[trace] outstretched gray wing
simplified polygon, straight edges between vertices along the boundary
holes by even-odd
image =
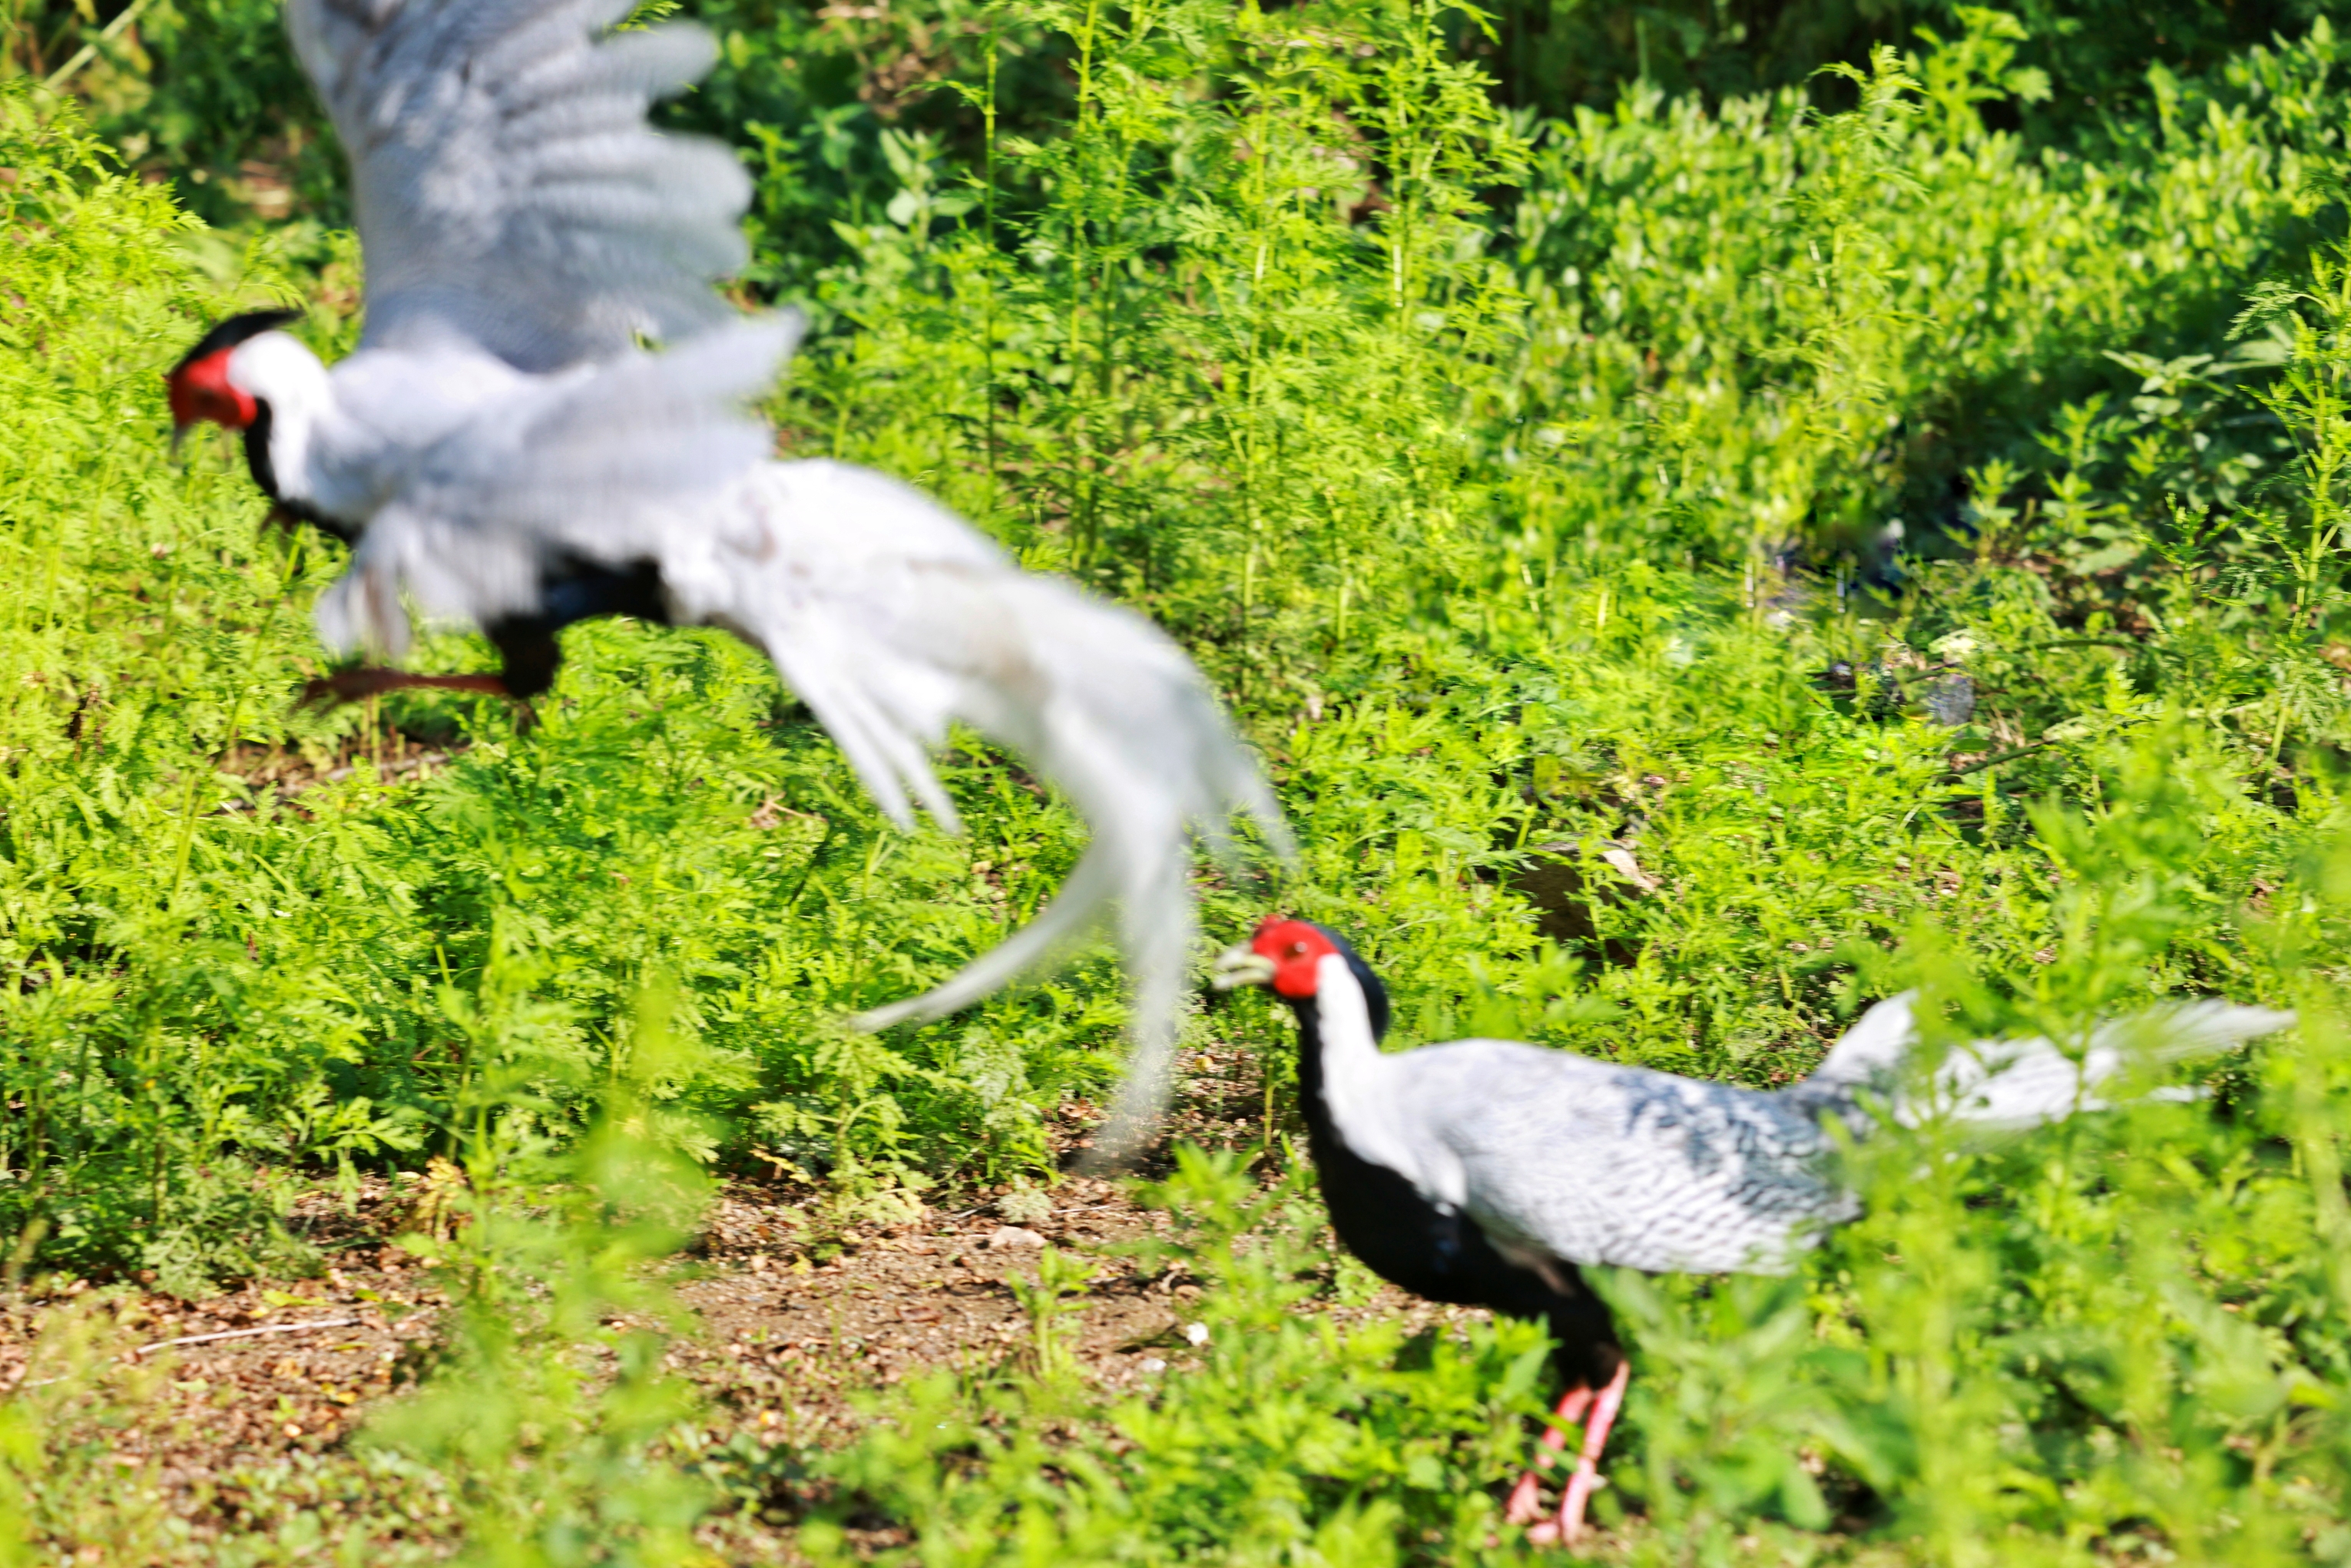
[[[424,348],[462,337],[524,371],[545,371],[628,349],[639,333],[663,340],[694,331],[730,314],[710,285],[743,267],[748,253],[738,225],[751,184],[730,153],[716,142],[657,133],[645,121],[650,101],[695,81],[714,57],[708,35],[686,25],[611,33],[632,0],[290,0],[288,31],[348,149],[367,272],[368,314],[363,347]]]

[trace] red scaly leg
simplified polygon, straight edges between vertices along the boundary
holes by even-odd
[[[1555,1523],[1537,1527],[1529,1532],[1531,1540],[1573,1543],[1584,1532],[1583,1513],[1591,1493],[1601,1484],[1597,1462],[1620,1409],[1629,1380],[1629,1362],[1620,1362],[1617,1371],[1597,1396],[1585,1427],[1585,1438],[1578,1467],[1566,1490]]]
[[[1580,1385],[1564,1392],[1552,1416],[1551,1422],[1541,1438],[1534,1467],[1528,1469],[1516,1484],[1506,1506],[1506,1521],[1524,1525],[1541,1517],[1540,1472],[1553,1468],[1552,1455],[1565,1447],[1564,1425],[1580,1422],[1593,1396],[1592,1389]]]

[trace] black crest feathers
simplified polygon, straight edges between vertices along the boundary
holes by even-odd
[[[279,329],[301,319],[302,311],[282,308],[238,314],[214,325],[173,366],[174,374],[213,354],[235,346],[264,332]]]

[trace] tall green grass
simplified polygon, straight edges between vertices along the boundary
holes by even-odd
[[[2331,1562],[2343,1553],[2342,1000],[2346,326],[2341,67],[2328,26],[2130,77],[2098,127],[2048,112],[2052,61],[2137,58],[2126,39],[1971,10],[1786,90],[1705,101],[1645,86],[1550,120],[1498,103],[1487,72],[1529,59],[1520,26],[1404,0],[1263,10],[1172,0],[1149,6],[1027,4],[836,17],[712,5],[727,64],[677,115],[733,136],[758,172],[757,288],[804,296],[820,328],[774,405],[792,449],[877,464],[925,485],[1045,569],[1141,605],[1186,639],[1259,745],[1305,850],[1291,881],[1206,891],[1219,936],[1276,902],[1347,930],[1392,984],[1402,1041],[1497,1033],[1759,1086],[1801,1076],[1861,1002],[1918,983],[1940,1028],[2078,1033],[2093,1017],[2207,993],[2302,1009],[2304,1029],[2206,1070],[2204,1102],[2148,1104],[1987,1146],[1933,1126],[1855,1151],[1869,1213],[1787,1281],[1606,1279],[1637,1364],[1600,1552],[1635,1562]],[[1109,1082],[1121,1018],[1107,957],[940,1024],[858,1037],[844,1016],[940,975],[1031,911],[1074,860],[1080,826],[1004,758],[966,746],[946,769],[971,837],[893,833],[757,656],[715,635],[584,627],[538,729],[457,698],[303,716],[286,705],[321,657],[304,620],[337,549],[266,529],[233,447],[163,461],[159,371],[218,313],[290,300],[322,350],[349,346],[358,277],[350,238],[310,220],[208,228],[119,161],[230,156],[98,141],[71,105],[16,82],[2,89],[0,684],[0,1231],[11,1273],[150,1274],[170,1290],[313,1265],[283,1217],[305,1186],[453,1157],[476,1217],[440,1257],[459,1303],[444,1368],[348,1468],[298,1485],[239,1552],[294,1553],[308,1502],[340,1487],[364,1521],[427,1497],[485,1562],[694,1561],[713,1508],[807,1505],[799,1550],[837,1560],[877,1514],[915,1531],[914,1562],[1489,1562],[1521,1553],[1495,1503],[1538,1406],[1541,1346],[1518,1326],[1416,1337],[1319,1315],[1364,1287],[1318,1228],[1309,1171],[1283,1146],[1253,1167],[1187,1153],[1153,1198],[1171,1213],[1209,1332],[1145,1396],[1107,1400],[1071,1375],[1058,1337],[1088,1266],[1057,1259],[1019,1364],[891,1396],[845,1451],[708,1442],[617,1312],[684,1330],[644,1284],[712,1175],[777,1161],[880,1213],[945,1184],[1048,1175],[1045,1113]],[[81,1374],[7,1410],[0,1504],[49,1544],[137,1527],[152,1555],[227,1551],[88,1503],[89,1438],[135,1390]],[[1287,1117],[1288,1022],[1248,996],[1192,1026],[1263,1055]],[[196,93],[203,75],[158,21],[154,71],[115,61],[90,94]],[[183,5],[172,22],[268,55],[267,8]],[[175,146],[269,152],[232,106],[200,110]],[[332,223],[331,159],[279,147],[303,203]],[[423,651],[440,667],[487,657],[455,636]]]

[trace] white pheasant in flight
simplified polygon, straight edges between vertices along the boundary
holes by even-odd
[[[1162,1099],[1192,921],[1189,838],[1250,814],[1278,848],[1288,844],[1272,796],[1186,655],[1141,617],[1020,569],[980,534],[901,482],[839,462],[770,460],[771,432],[743,405],[770,384],[797,340],[798,317],[743,318],[712,287],[748,259],[738,226],[750,183],[724,147],[652,130],[647,106],[699,78],[713,57],[708,36],[684,25],[614,32],[632,0],[290,0],[291,35],[347,148],[367,277],[365,328],[357,350],[329,368],[287,331],[288,312],[242,315],[213,329],[168,376],[175,434],[202,420],[242,432],[253,477],[283,511],[350,543],[350,570],[319,601],[317,624],[329,644],[397,657],[410,642],[404,599],[429,615],[478,625],[504,656],[497,677],[348,669],[326,684],[337,698],[416,685],[534,695],[553,682],[562,627],[599,614],[721,627],[761,647],[834,737],[885,813],[904,826],[916,803],[951,831],[957,818],[927,758],[955,720],[1019,753],[1071,798],[1092,831],[1090,848],[1045,912],[929,993],[864,1015],[868,1028],[952,1011],[1034,967],[1114,907],[1135,994],[1136,1050],[1107,1149],[1133,1142]]]

